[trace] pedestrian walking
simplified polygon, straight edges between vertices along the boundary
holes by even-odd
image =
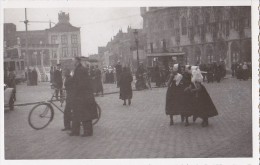
[[[243,72],[242,68],[243,66],[241,62],[237,67],[236,70],[236,76],[238,80],[242,80],[243,78]]]
[[[122,64],[121,66],[120,62],[119,60],[116,66],[115,65],[116,73],[116,80],[114,81],[117,81],[117,86],[119,89],[119,84],[118,83],[120,79],[120,76],[122,72]]]
[[[208,118],[213,117],[218,115],[217,109],[216,108],[206,89],[202,84],[203,80],[203,76],[201,74],[199,70],[194,70],[192,73],[192,77],[191,81],[192,81],[191,85],[189,89],[191,92],[193,96],[192,99],[192,106],[194,110],[194,114],[193,112],[194,118],[194,123],[196,119],[198,117],[199,117],[203,120],[202,125],[202,127],[204,127],[208,126]]]
[[[160,74],[161,76],[159,66],[156,64],[154,71],[155,82],[157,87],[160,87],[161,85],[161,78]]]
[[[29,67],[28,72],[28,80],[29,80],[28,84],[29,86],[33,85],[32,71]]]
[[[16,79],[15,81],[16,77],[15,73],[13,69],[10,69],[9,73],[8,74],[8,82],[7,80],[8,84],[7,84],[9,88],[13,88],[14,90],[13,89],[14,96],[14,100],[16,100]]]
[[[190,105],[187,99],[187,95],[185,92],[185,88],[186,86],[184,85],[185,79],[184,80],[182,74],[178,73],[177,74],[178,69],[178,65],[175,65],[171,71],[169,78],[169,79],[167,82],[168,90],[167,88],[166,99],[166,105],[165,109],[166,115],[169,115],[170,117],[170,125],[172,125],[174,124],[173,120],[173,116],[176,115],[182,115],[185,119],[185,126],[188,126],[189,124],[188,117],[192,115],[192,109],[188,107],[190,106]]]
[[[93,131],[92,120],[98,118],[97,109],[92,87],[91,80],[87,73],[86,74],[86,69],[82,66],[80,57],[75,57],[75,67],[74,74],[72,80],[72,88],[73,96],[72,107],[73,111],[72,124],[72,130],[70,134],[68,135],[73,136],[79,136],[80,134],[80,124],[81,122],[83,127],[84,133],[83,131],[82,137],[91,136],[93,135]]]
[[[215,68],[215,70],[214,77],[217,82],[220,83],[222,75],[222,66],[219,64],[217,64]]]
[[[146,74],[145,75],[146,82],[149,89],[152,89],[151,84],[151,71],[148,69]]]
[[[54,69],[55,71],[54,66],[51,66],[50,73],[50,83],[54,83],[53,82],[54,77],[53,79],[54,76]]]
[[[235,77],[236,73],[237,63],[235,63],[233,62],[231,66],[232,73],[232,77]]]
[[[245,61],[242,67],[242,79],[244,80],[248,80],[249,76],[249,71],[248,66],[246,62]]]
[[[94,66],[91,66],[90,69],[90,77],[92,86],[92,90],[94,94],[95,93],[97,88],[96,79],[96,74]]]
[[[38,75],[35,67],[32,72],[32,85],[36,85],[37,87]]]
[[[124,101],[123,105],[126,105],[126,100],[128,100],[128,105],[131,105],[131,100],[133,95],[132,92],[132,88],[131,84],[133,80],[132,74],[131,73],[129,69],[130,68],[124,67],[119,80],[120,92],[120,97],[118,97]]]
[[[102,75],[100,68],[99,70],[98,66],[96,66],[95,73],[95,79],[96,83],[95,81],[96,87],[96,91],[95,92],[97,97],[99,94],[100,92],[102,97],[103,95],[103,88],[102,81],[102,77],[101,73]]]
[[[214,74],[213,65],[212,64],[208,64],[207,67],[207,82],[210,83],[210,82],[213,83],[214,81]]]
[[[73,100],[72,91],[73,87],[72,84],[73,86],[72,76],[70,74],[70,70],[68,69],[66,69],[64,73],[65,78],[64,81],[64,85],[66,92],[66,104],[64,112],[64,129],[63,127],[62,131],[71,130],[72,113],[72,98]]]
[[[62,89],[63,85],[62,76],[61,64],[57,64],[57,67],[55,71],[54,72],[54,82],[53,84],[55,88],[55,94],[56,94],[55,96],[58,101],[59,96],[58,96],[60,92],[60,98],[61,98],[63,93],[61,92],[63,92]]]
[[[146,73],[146,71],[144,67],[143,63],[140,63],[140,65],[137,69],[136,74],[136,81],[137,79],[136,84],[136,89],[138,90],[147,89],[146,82],[145,83],[144,73]]]

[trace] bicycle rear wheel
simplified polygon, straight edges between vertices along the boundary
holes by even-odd
[[[96,103],[97,108],[98,118],[93,120],[92,119],[92,124],[95,125],[99,120],[101,116],[101,110],[100,106]]]
[[[29,114],[28,119],[29,125],[34,129],[39,130],[45,128],[52,120],[54,116],[54,111],[52,107],[49,103],[41,103],[33,107]]]

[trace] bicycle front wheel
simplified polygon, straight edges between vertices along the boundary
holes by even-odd
[[[52,120],[54,116],[54,111],[52,107],[49,103],[41,103],[33,107],[29,114],[28,119],[29,124],[33,129],[38,130],[45,128]]]
[[[93,120],[92,119],[92,124],[95,125],[99,120],[101,116],[101,110],[100,106],[96,103],[97,110],[98,118]]]

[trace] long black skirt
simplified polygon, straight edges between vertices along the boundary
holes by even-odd
[[[185,87],[182,85],[176,86],[174,82],[170,87],[168,87],[166,95],[166,105],[165,109],[166,115],[177,115],[190,116],[193,114],[192,101],[192,95],[189,93],[184,92]]]
[[[217,116],[218,114],[217,110],[211,98],[206,89],[203,85],[201,85],[201,89],[198,93],[198,95],[193,97],[193,103],[194,111],[194,115],[201,118],[207,118]]]

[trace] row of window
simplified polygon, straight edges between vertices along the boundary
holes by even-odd
[[[61,57],[75,57],[79,55],[78,52],[78,47],[72,47],[71,50],[71,54],[69,54],[68,47],[64,47],[60,50],[62,51]],[[57,58],[57,51],[53,50],[52,53],[52,58]]]
[[[71,37],[71,43],[73,44],[77,44],[78,42],[78,36],[76,34],[72,34]],[[66,35],[61,35],[61,44],[68,44],[68,36]],[[51,44],[55,44],[59,43],[58,40],[58,36],[56,35],[52,35],[51,38]]]
[[[225,22],[221,23],[208,25],[204,26],[197,26],[193,28],[189,28],[189,31],[187,28],[183,28],[182,31],[182,35],[186,35],[187,34],[194,37],[195,34],[205,34],[206,32],[215,33],[218,31],[221,31],[228,36],[229,34],[229,29],[230,27],[236,29],[234,30],[239,30],[239,20],[235,20],[231,22],[231,25],[229,22]],[[166,49],[166,40],[164,39],[162,40],[161,40],[160,44],[159,44],[161,48]],[[180,41],[180,29],[175,29],[175,34],[174,34],[178,39],[178,36]],[[246,26],[244,27],[249,27],[251,23],[247,20],[243,20],[246,22],[244,22]],[[151,52],[153,49],[154,43],[150,43],[149,45]],[[156,43],[157,47],[158,47],[158,42],[157,45]]]
[[[219,26],[219,30],[220,29],[225,26],[227,26],[231,28],[232,29],[238,30],[239,25],[242,25],[240,26],[246,28],[250,27],[251,23],[251,22],[250,18],[246,18],[233,20],[225,21],[214,23],[209,23],[209,21],[207,18],[206,24],[200,25],[198,24],[198,20],[195,19],[194,22],[193,26],[189,26],[185,17],[184,16],[181,20],[181,33],[182,35],[186,35],[188,31],[188,27],[191,28],[195,28],[201,26],[211,27],[216,25]],[[163,30],[172,29],[177,29],[179,28],[174,28],[174,23],[171,19],[171,21],[167,21],[163,22],[162,20],[155,24],[154,25],[146,26],[146,28],[150,28],[151,31],[155,31],[159,30],[159,31]],[[148,20],[144,21],[148,24]],[[199,19],[196,17],[195,17],[195,18]],[[209,29],[208,27],[207,29]]]

